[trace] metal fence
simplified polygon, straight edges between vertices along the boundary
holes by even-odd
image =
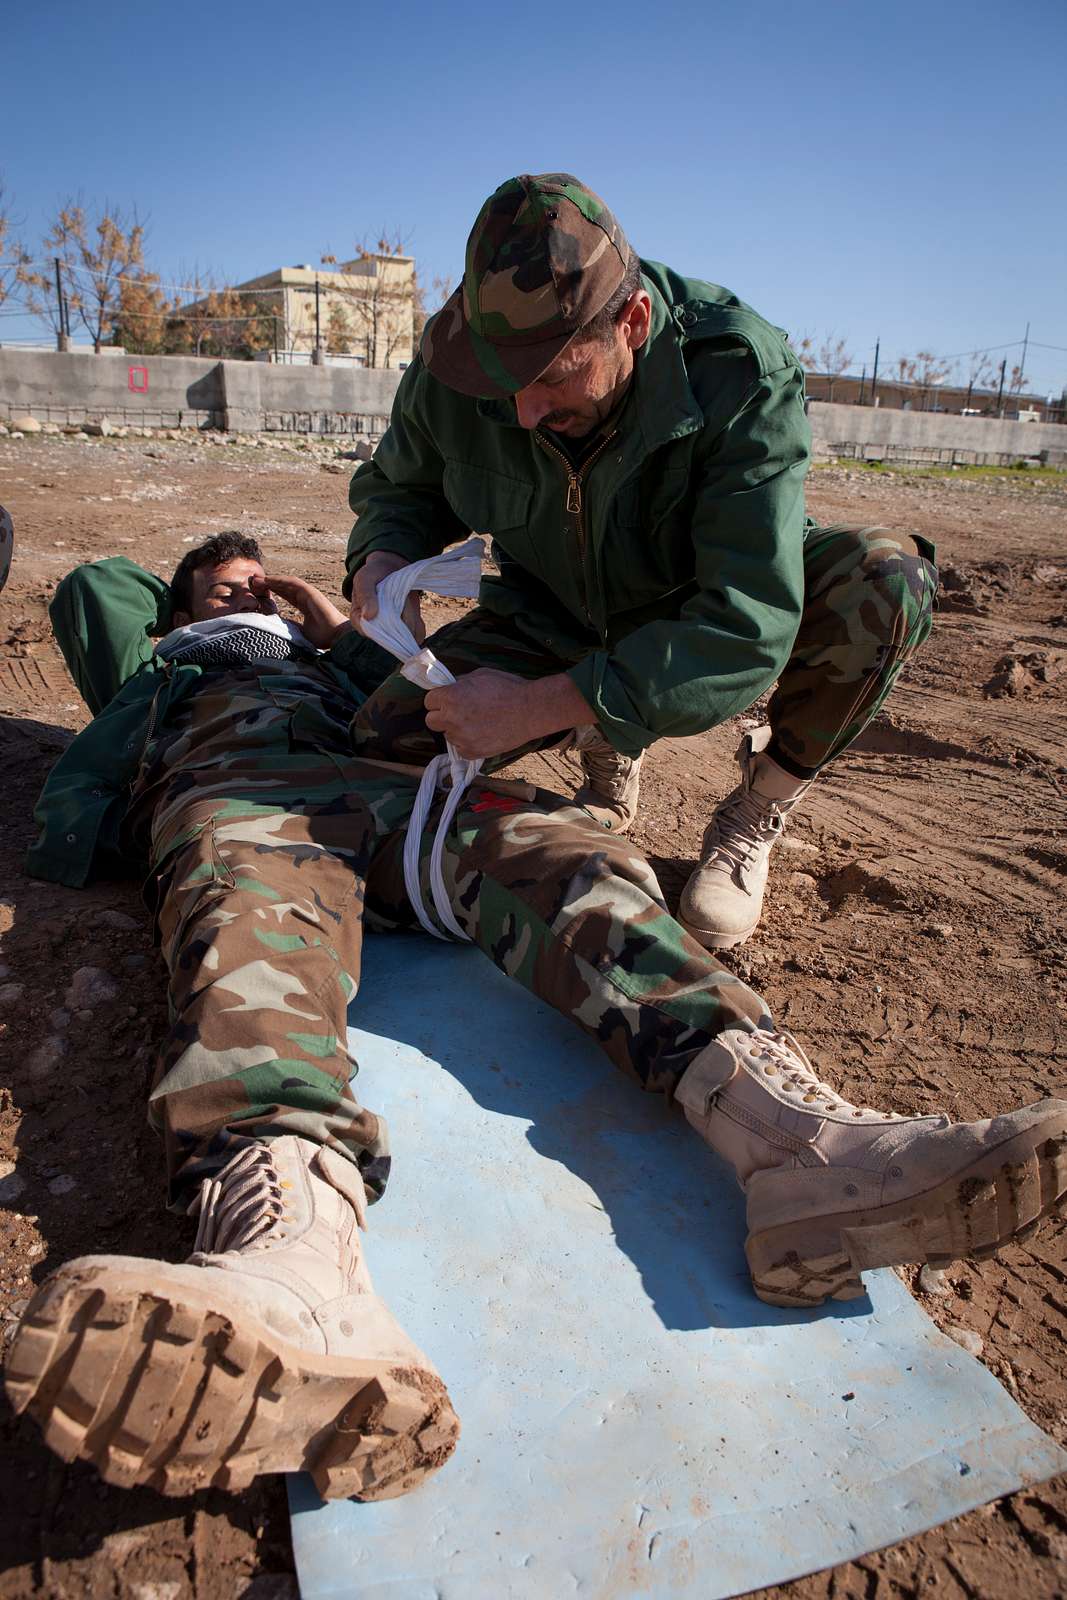
[[[225,428],[225,413],[220,409],[200,409],[192,408],[168,409],[145,407],[108,406],[82,407],[16,403],[0,400],[0,414],[8,424],[14,417],[30,416],[41,422],[53,422],[65,427],[99,422],[104,416],[113,426],[201,430]]]
[[[917,466],[1009,466],[1020,459],[1042,463],[1051,452],[1037,450],[1031,455],[1022,455],[1018,452],[985,452],[955,447],[940,447],[909,444],[876,444],[868,442],[840,441],[826,444],[825,451],[836,460],[873,462]]]
[[[42,422],[52,422],[64,427],[75,427],[99,421],[105,416],[114,427],[203,430],[225,430],[226,414],[222,409],[127,407],[123,406],[81,407],[16,403],[0,400],[0,418],[9,423],[14,417],[31,416]],[[379,439],[388,428],[389,418],[384,415],[349,412],[291,411],[265,411],[260,414],[258,432],[301,436]]]
[[[387,416],[345,412],[305,411],[264,411],[261,416],[261,431],[303,435],[380,438],[387,428],[390,420]]]

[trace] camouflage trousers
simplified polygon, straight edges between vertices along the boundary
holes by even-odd
[[[795,645],[768,705],[774,755],[801,776],[821,769],[857,737],[885,702],[907,658],[930,632],[937,581],[933,547],[927,541],[879,529],[838,525],[812,529],[805,542],[805,603]],[[492,667],[530,679],[556,673],[575,663],[538,648],[511,619],[478,609],[440,630],[426,642],[457,677],[477,667]],[[370,697],[353,721],[353,744],[363,753],[423,764],[443,747],[443,738],[424,727],[421,691],[395,671]],[[487,770],[494,770],[528,750],[556,742],[555,736],[487,762]]]
[[[247,1143],[293,1133],[328,1145],[358,1165],[372,1199],[383,1191],[391,1162],[384,1122],[356,1099],[350,1079],[358,1068],[347,1050],[346,1012],[358,989],[363,923],[396,938],[411,937],[416,924],[404,888],[401,852],[419,773],[352,756],[344,731],[309,730],[307,707],[252,685],[194,697],[193,722],[170,745],[171,761],[142,783],[136,808],[149,827],[159,937],[169,974],[170,1021],[150,1100],[150,1119],[165,1139],[173,1205],[184,1207],[200,1181]],[[722,1028],[772,1026],[765,1003],[689,938],[668,912],[649,863],[622,839],[605,833],[582,809],[551,793],[492,781],[468,792],[448,839],[444,871],[455,915],[475,943],[500,969],[568,1017],[643,1088],[669,1094],[694,1055]],[[424,840],[424,899],[429,906],[428,856],[437,818],[431,816]]]

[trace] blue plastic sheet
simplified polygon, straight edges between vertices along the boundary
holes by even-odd
[[[290,1479],[293,1542],[303,1600],[504,1600],[565,1595],[723,1598],[823,1568],[918,1532],[1009,1491],[1067,1469],[1067,1455],[1028,1420],[988,1371],[935,1329],[891,1271],[868,1274],[870,1299],[800,1313],[766,1307],[752,1295],[745,1266],[743,1200],[729,1172],[659,1098],[642,1094],[572,1027],[497,973],[479,953],[403,936],[371,939],[351,1037],[361,1099],[389,1118],[395,1165],[386,1200],[371,1210],[367,1254],[379,1290],[446,1379],[464,1430],[454,1459],[415,1494],[383,1504],[320,1503],[308,1478]]]

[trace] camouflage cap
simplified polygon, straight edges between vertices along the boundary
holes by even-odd
[[[604,307],[623,279],[631,249],[613,214],[593,192],[568,174],[521,175],[504,182],[485,203],[468,238],[463,283],[427,325],[420,343],[425,366],[447,386],[477,398],[501,398],[524,388],[542,374],[577,332]]]

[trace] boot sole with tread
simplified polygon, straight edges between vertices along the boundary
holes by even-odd
[[[35,1416],[50,1447],[65,1460],[87,1459],[111,1485],[145,1485],[167,1495],[188,1495],[210,1487],[239,1491],[261,1473],[307,1470],[323,1498],[386,1499],[412,1490],[449,1458],[458,1438],[459,1424],[442,1381],[430,1368],[394,1361],[323,1356],[290,1344],[257,1318],[242,1312],[239,1323],[221,1294],[194,1284],[167,1285],[162,1265],[154,1283],[149,1271],[98,1265],[90,1258],[69,1263],[40,1288],[21,1320],[6,1365],[6,1385],[14,1410]]]
[[[745,1245],[755,1294],[766,1303],[790,1307],[818,1306],[828,1299],[849,1300],[866,1293],[860,1274],[865,1270],[909,1264],[941,1268],[963,1258],[986,1259],[1008,1244],[1027,1239],[1067,1195],[1067,1116],[1060,1102],[1046,1102],[1050,1109],[1045,1128],[1021,1132],[925,1193],[867,1211],[815,1217],[752,1232]]]

